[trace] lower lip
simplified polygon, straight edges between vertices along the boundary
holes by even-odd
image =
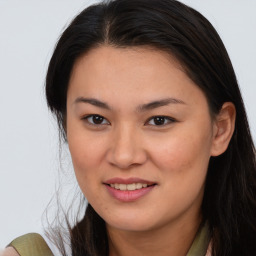
[[[111,196],[112,196],[116,199],[123,202],[129,202],[137,200],[150,192],[155,186],[155,185],[144,188],[131,191],[127,190],[124,191],[113,188],[108,185],[105,185],[107,189]]]

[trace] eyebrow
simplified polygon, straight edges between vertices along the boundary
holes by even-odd
[[[107,103],[103,102],[93,98],[90,98],[78,97],[75,101],[74,103],[88,103],[97,107],[98,107],[109,110],[111,109]]]
[[[166,106],[170,104],[186,104],[185,102],[179,99],[173,98],[167,98],[165,99],[157,100],[149,103],[138,106],[137,111],[142,112],[149,110],[151,110],[159,107]]]
[[[167,99],[162,99],[150,102],[146,104],[139,105],[136,109],[139,112],[143,112],[157,108],[171,104],[186,104],[185,102],[179,99],[173,98],[165,98]],[[87,103],[103,109],[111,110],[111,107],[106,103],[101,101],[94,98],[89,98],[79,97],[73,102],[76,103]]]

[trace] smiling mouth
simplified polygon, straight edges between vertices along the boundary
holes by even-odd
[[[156,187],[157,183],[139,178],[135,177],[133,177],[126,179],[115,177],[104,182],[103,184],[106,186],[107,190],[112,197],[120,202],[126,203],[136,201],[150,193],[150,191],[154,190],[155,186]]]
[[[117,190],[126,191],[131,191],[138,190],[144,188],[145,188],[156,185],[156,184],[137,183],[126,184],[113,183],[109,184],[105,184]]]

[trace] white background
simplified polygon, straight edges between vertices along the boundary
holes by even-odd
[[[55,189],[56,178],[58,177],[58,141],[55,123],[47,109],[44,97],[44,79],[48,62],[57,39],[72,17],[93,1],[72,0],[0,0],[0,248],[2,248],[14,238],[28,232],[39,231],[42,227],[41,216]],[[234,66],[242,92],[247,110],[254,140],[256,140],[256,106],[255,102],[256,86],[256,0],[182,0],[188,4],[203,13],[213,24],[221,36],[227,48]]]

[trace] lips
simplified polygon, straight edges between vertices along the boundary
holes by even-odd
[[[120,201],[125,202],[129,202],[137,200],[143,196],[149,193],[157,184],[154,182],[141,179],[137,178],[121,179],[123,178],[114,178],[109,180],[108,180],[103,183],[106,187],[111,196]]]

